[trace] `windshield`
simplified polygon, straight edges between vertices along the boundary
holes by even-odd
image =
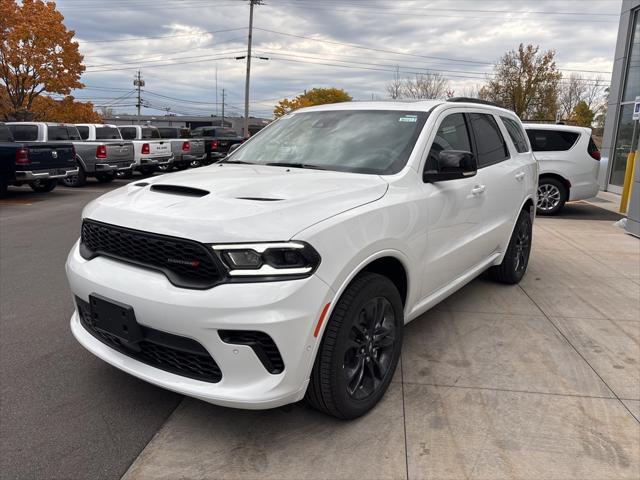
[[[100,140],[101,139],[115,139],[119,140],[122,139],[120,132],[116,127],[96,127],[96,139]]]
[[[391,174],[396,173],[404,167],[429,113],[412,111],[366,110],[350,110],[346,111],[327,111],[294,113],[282,118],[258,134],[229,158],[229,161],[274,165],[278,164],[358,173]]]

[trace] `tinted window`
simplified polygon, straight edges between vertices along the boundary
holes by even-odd
[[[84,140],[88,139],[89,135],[89,127],[87,126],[77,126],[78,131],[82,139]]]
[[[132,140],[136,139],[136,128],[132,127],[120,127],[119,130],[123,139],[128,140]]]
[[[512,119],[507,117],[500,117],[502,120],[508,133],[516,148],[517,152],[521,153],[526,152],[529,150],[524,132],[518,123]]]
[[[492,115],[486,114],[471,113],[469,116],[475,136],[477,150],[476,154],[479,168],[500,162],[509,158],[508,148],[496,122]]]
[[[16,141],[37,141],[38,135],[38,127],[34,125],[21,125],[10,125],[8,126],[13,136]]]
[[[467,126],[465,120],[464,115],[460,113],[456,113],[448,116],[443,120],[438,129],[429,153],[427,169],[437,170],[437,160],[440,152],[444,150],[456,150],[471,151],[470,139]]]
[[[566,151],[572,148],[579,136],[579,133],[566,131],[556,130],[527,129],[527,134],[531,143],[533,151]]]
[[[159,132],[161,138],[169,139],[172,138],[179,138],[180,134],[179,129],[175,128],[168,128],[164,127],[166,128],[158,128],[158,132]]]
[[[4,125],[0,125],[0,142],[11,142],[13,141],[13,137],[8,127]]]
[[[66,128],[69,141],[70,140],[72,140],[77,141],[82,140],[81,136],[75,126],[67,126]]]
[[[121,136],[119,130],[114,127],[96,127],[96,139],[115,139],[120,140]]]
[[[396,173],[404,167],[426,120],[428,113],[415,111],[336,110],[332,111],[296,112],[279,119],[233,154],[233,160],[259,164],[302,164],[310,168],[316,167],[329,170],[376,174],[389,174]]]
[[[49,141],[70,140],[70,132],[72,136],[74,133],[77,134],[77,132],[72,132],[64,126],[60,126],[56,125],[57,126],[47,126],[48,138]],[[78,134],[78,139],[80,138]]]
[[[157,139],[161,138],[161,137],[157,129],[155,128],[148,127],[144,127],[143,129],[142,127],[142,139]]]

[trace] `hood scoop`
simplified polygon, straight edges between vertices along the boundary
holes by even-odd
[[[157,184],[151,186],[150,190],[155,192],[171,194],[184,196],[195,197],[202,197],[208,195],[210,192],[206,190],[196,188],[177,185]]]
[[[284,199],[278,198],[257,197],[237,197],[237,199],[242,200],[257,201],[268,202],[277,201],[281,201]]]

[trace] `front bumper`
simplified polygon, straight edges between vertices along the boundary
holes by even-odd
[[[322,308],[333,296],[332,290],[316,276],[301,280],[274,282],[235,284],[223,284],[208,290],[192,290],[174,287],[163,274],[103,257],[98,257],[88,261],[81,257],[76,243],[69,255],[66,266],[67,274],[73,294],[86,301],[93,292],[133,307],[137,322],[150,328],[196,340],[210,353],[222,372],[222,378],[217,384],[197,380],[165,371],[138,361],[111,348],[97,339],[84,328],[76,310],[71,319],[71,330],[81,344],[97,356],[120,369],[156,385],[215,404],[239,408],[256,409],[270,408],[298,401],[304,396],[320,337],[313,337],[314,329]],[[223,342],[218,332],[222,330],[251,330],[264,332],[272,338],[279,350],[284,362],[284,371],[278,374],[270,374],[250,346]]]
[[[78,173],[78,167],[73,168],[66,168],[37,171],[16,171],[15,174],[16,181],[21,182],[29,182],[37,180],[59,179],[79,174]]]

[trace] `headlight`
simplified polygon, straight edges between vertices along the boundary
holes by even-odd
[[[320,256],[308,243],[293,241],[291,242],[265,243],[214,245],[212,247],[218,257],[228,269],[228,273],[231,277],[239,280],[243,277],[250,277],[256,280],[278,279],[283,277],[294,278],[301,278],[311,275],[320,263]]]

